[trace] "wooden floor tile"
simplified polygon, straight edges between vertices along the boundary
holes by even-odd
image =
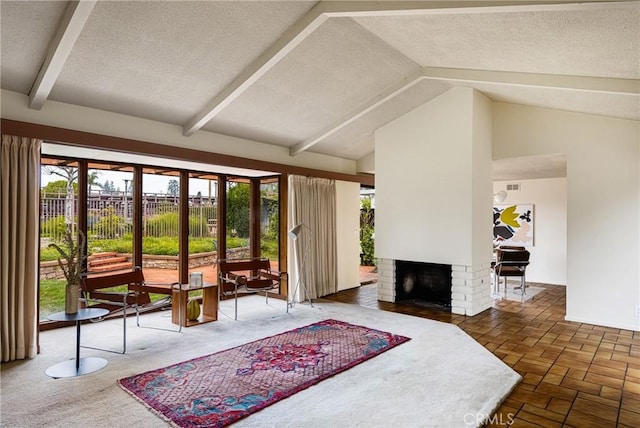
[[[595,363],[590,366],[588,373],[591,374],[597,374],[606,376],[611,378],[623,380],[625,376],[625,372],[626,371],[602,365]],[[628,370],[626,374],[629,374],[629,370]]]
[[[531,422],[538,423],[544,425],[544,419],[562,423],[565,419],[564,415],[547,409],[543,409],[529,404],[525,404],[522,409],[523,412],[525,412],[544,418],[542,419],[536,419],[540,422],[527,418],[522,418]]]
[[[521,302],[494,300],[491,308],[472,318],[409,305],[377,301],[376,284],[340,292],[326,297],[331,300],[416,316],[454,324],[458,326],[508,365],[523,375],[523,380],[502,403],[497,411],[503,419],[496,419],[486,426],[537,427],[561,426],[569,428],[640,427],[640,332],[565,321],[565,287],[539,284],[544,290],[532,300]]]
[[[600,418],[589,414],[583,413],[579,411],[572,408],[566,418],[565,423],[568,425],[578,428],[616,428],[616,422]]]
[[[555,385],[560,385],[564,377],[564,376],[554,374],[550,373],[547,373],[542,379],[541,381],[547,383]]]
[[[576,390],[562,386],[549,384],[543,382],[538,384],[535,390],[537,392],[545,394],[549,396],[566,400],[573,401],[579,392]]]
[[[596,374],[589,371],[583,380],[587,382],[599,384],[603,386],[607,386],[616,388],[617,387],[622,387],[624,381],[621,379],[614,378],[599,374]]]
[[[584,370],[581,370],[573,368],[569,368],[567,373],[566,376],[572,378],[572,379],[583,380],[588,371]]]
[[[565,377],[565,378],[561,384],[561,386],[579,391],[590,393],[595,395],[599,395],[602,386],[598,384]]]
[[[610,399],[601,396],[597,396],[583,392],[578,392],[577,398],[602,404],[612,407],[618,408],[619,406],[620,400]]]
[[[609,406],[604,404],[582,398],[579,395],[574,401],[572,408],[582,413],[590,415],[598,418],[616,422],[618,414],[618,408]]]
[[[551,428],[555,427],[562,428],[562,421],[558,422],[553,420],[546,417],[531,413],[530,413],[524,409],[517,414],[516,419],[521,420],[535,424],[538,426],[542,426]]]
[[[572,400],[565,400],[553,397],[547,406],[547,409],[554,412],[562,415],[566,415],[569,411],[573,403]]]
[[[630,394],[625,394],[623,393],[621,400],[621,408],[630,411],[637,413],[640,413],[640,399],[634,398],[629,395]]]
[[[622,389],[612,388],[607,386],[603,386],[601,391],[600,394],[601,397],[610,399],[618,401],[620,401],[622,394]]]
[[[623,409],[621,409],[619,414],[618,423],[633,427],[640,426],[640,413],[633,412]]]

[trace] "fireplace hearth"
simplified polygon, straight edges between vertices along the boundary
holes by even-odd
[[[395,260],[395,274],[396,302],[401,303],[408,303],[440,310],[451,311],[452,295],[452,265]]]
[[[435,281],[425,281],[430,285],[425,288],[431,291],[439,290],[431,294],[440,297],[434,300],[443,302],[441,307],[436,303],[428,303],[429,297],[423,297],[418,291],[421,287],[417,284],[422,275],[407,276],[405,281],[405,275],[401,273],[402,280],[398,282],[397,267],[398,259],[379,258],[377,263],[378,269],[378,300],[388,302],[396,302],[400,303],[401,299],[413,299],[403,301],[414,306],[428,307],[432,306],[436,309],[462,315],[473,316],[489,308],[491,304],[491,280],[490,273],[491,265],[489,261],[475,265],[451,264],[450,269],[450,279],[446,283],[446,291],[444,284],[440,287],[434,285]],[[403,284],[400,288],[397,284]],[[442,273],[443,277],[447,275]]]

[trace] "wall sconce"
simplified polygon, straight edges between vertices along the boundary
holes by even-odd
[[[501,190],[493,195],[495,204],[496,203],[503,203],[506,198],[508,194],[507,193],[505,190]]]

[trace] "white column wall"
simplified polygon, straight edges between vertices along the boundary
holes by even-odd
[[[479,92],[474,90],[473,96],[472,175],[472,208],[469,213],[472,226],[472,264],[476,271],[479,267],[491,262],[493,249],[492,244],[492,226],[493,222],[492,209],[493,194],[492,189],[492,141],[493,137],[492,122],[492,102]]]
[[[530,264],[527,268],[526,281],[549,284],[566,285],[567,271],[567,179],[563,177],[546,179],[524,180],[496,181],[493,185],[494,193],[505,189],[508,183],[520,183],[520,191],[509,192],[503,204],[534,204],[534,245],[527,248],[531,252]]]
[[[472,265],[472,224],[470,220],[472,208],[472,124],[473,90],[465,88],[455,88],[406,114],[376,131],[376,258],[449,264]]]
[[[452,312],[473,316],[490,306],[489,264],[491,259],[491,164],[492,106],[490,101],[473,89],[459,87],[449,91],[408,113],[376,131],[375,169],[376,173],[376,257],[385,261],[400,260],[453,265],[455,271],[453,282],[456,298],[452,300]],[[379,280],[379,298],[391,298],[393,293],[388,284],[380,284],[384,281]]]
[[[337,254],[338,291],[358,287],[359,283],[360,245],[359,233],[360,205],[360,187],[359,183],[336,181],[336,204]]]
[[[494,159],[546,154],[567,153],[567,320],[635,330],[640,330],[640,319],[636,314],[636,309],[640,304],[640,168],[640,122],[503,103],[493,103]]]

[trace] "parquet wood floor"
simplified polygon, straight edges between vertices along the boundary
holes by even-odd
[[[640,428],[640,332],[565,321],[565,287],[540,284],[530,284],[546,288],[533,301],[521,302],[495,300],[491,308],[473,318],[411,306],[377,301],[376,285],[372,284],[326,296],[331,300],[416,316],[451,323],[457,325],[522,376],[522,380],[505,400],[495,414],[490,417],[488,426],[604,428],[609,427]]]

